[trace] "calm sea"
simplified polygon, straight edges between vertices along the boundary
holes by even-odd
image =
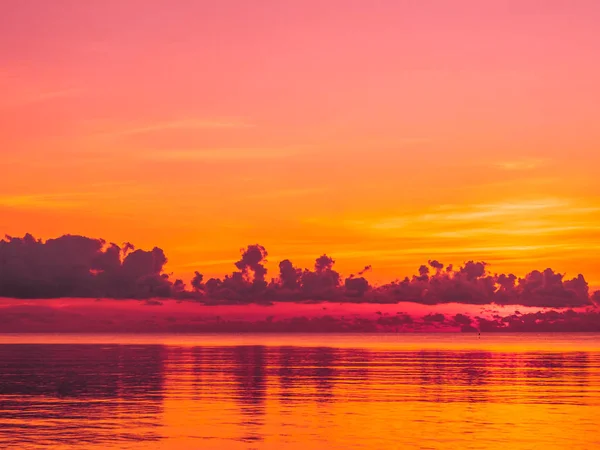
[[[504,335],[439,334],[435,335],[151,335],[0,335],[0,449],[21,449],[462,449],[600,449],[600,334]]]

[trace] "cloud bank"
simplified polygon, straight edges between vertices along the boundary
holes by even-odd
[[[600,292],[591,293],[583,275],[568,279],[550,268],[534,270],[521,278],[511,274],[490,273],[486,262],[468,261],[459,267],[447,266],[434,259],[419,267],[417,274],[379,286],[372,286],[363,275],[372,268],[369,264],[355,275],[343,276],[335,270],[335,260],[326,254],[317,257],[312,268],[298,268],[288,258],[278,263],[279,272],[269,277],[265,264],[268,252],[262,245],[253,244],[242,250],[239,260],[233,262],[234,272],[223,277],[206,279],[197,271],[188,286],[183,280],[171,278],[164,270],[167,259],[163,249],[140,250],[128,242],[121,245],[82,236],[66,235],[43,242],[27,233],[23,238],[7,236],[0,243],[0,296],[15,298],[60,298],[64,297],[153,299],[160,298],[190,299],[209,304],[292,302],[316,301],[382,304],[404,302],[431,305],[452,303],[478,305],[521,305],[529,307],[573,308],[599,305]],[[500,326],[517,326],[517,319],[509,323],[483,323],[482,327]],[[435,315],[427,319],[432,323],[445,322]]]
[[[283,333],[290,332],[314,333],[373,332],[472,332],[490,333],[497,332],[600,332],[600,311],[591,308],[576,310],[572,309],[529,311],[474,311],[468,314],[447,312],[461,309],[461,305],[452,304],[442,314],[425,305],[419,309],[408,303],[379,305],[375,304],[287,303],[275,303],[269,306],[253,304],[237,305],[207,305],[197,302],[177,300],[100,300],[76,298],[72,299],[38,299],[34,300],[0,299],[0,332],[5,333],[59,333],[63,332],[84,333],[172,333],[259,332]]]

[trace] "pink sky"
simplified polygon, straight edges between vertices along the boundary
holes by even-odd
[[[271,276],[278,260],[286,258],[306,267],[325,251],[336,259],[338,270],[348,274],[372,263],[371,281],[384,281],[408,274],[430,257],[456,264],[472,258],[490,261],[494,270],[523,274],[530,269],[550,267],[573,276],[582,271],[593,286],[600,286],[600,183],[596,182],[600,158],[600,58],[600,3],[592,0],[446,1],[246,1],[70,0],[8,0],[0,5],[0,153],[4,169],[0,178],[0,233],[46,238],[69,233],[133,242],[141,247],[161,246],[169,257],[168,271],[187,278],[196,269],[210,276],[230,272],[242,246],[257,242],[268,248]]]

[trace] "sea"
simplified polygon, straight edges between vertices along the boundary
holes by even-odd
[[[226,449],[600,449],[600,334],[416,334],[179,334],[0,334],[0,448],[25,450],[44,449],[162,449],[167,450]]]

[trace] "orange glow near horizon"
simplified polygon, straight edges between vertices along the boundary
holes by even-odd
[[[409,275],[429,259],[456,264],[472,259],[491,262],[490,271],[523,273],[548,267],[572,277],[582,272],[591,286],[600,287],[600,185],[596,171],[600,164],[600,84],[600,44],[595,27],[600,20],[600,5],[597,1],[516,2],[444,1],[320,2],[181,2],[176,5],[162,0],[48,2],[38,1],[0,6],[0,136],[3,170],[0,179],[0,234],[19,235],[29,232],[42,239],[76,233],[119,243],[129,241],[142,248],[162,247],[169,259],[167,270],[187,280],[196,269],[208,276],[230,273],[242,247],[257,242],[269,250],[268,278],[276,276],[277,261],[288,258],[305,268],[324,252],[336,259],[336,269],[347,275],[372,264],[368,279],[377,283]]]

